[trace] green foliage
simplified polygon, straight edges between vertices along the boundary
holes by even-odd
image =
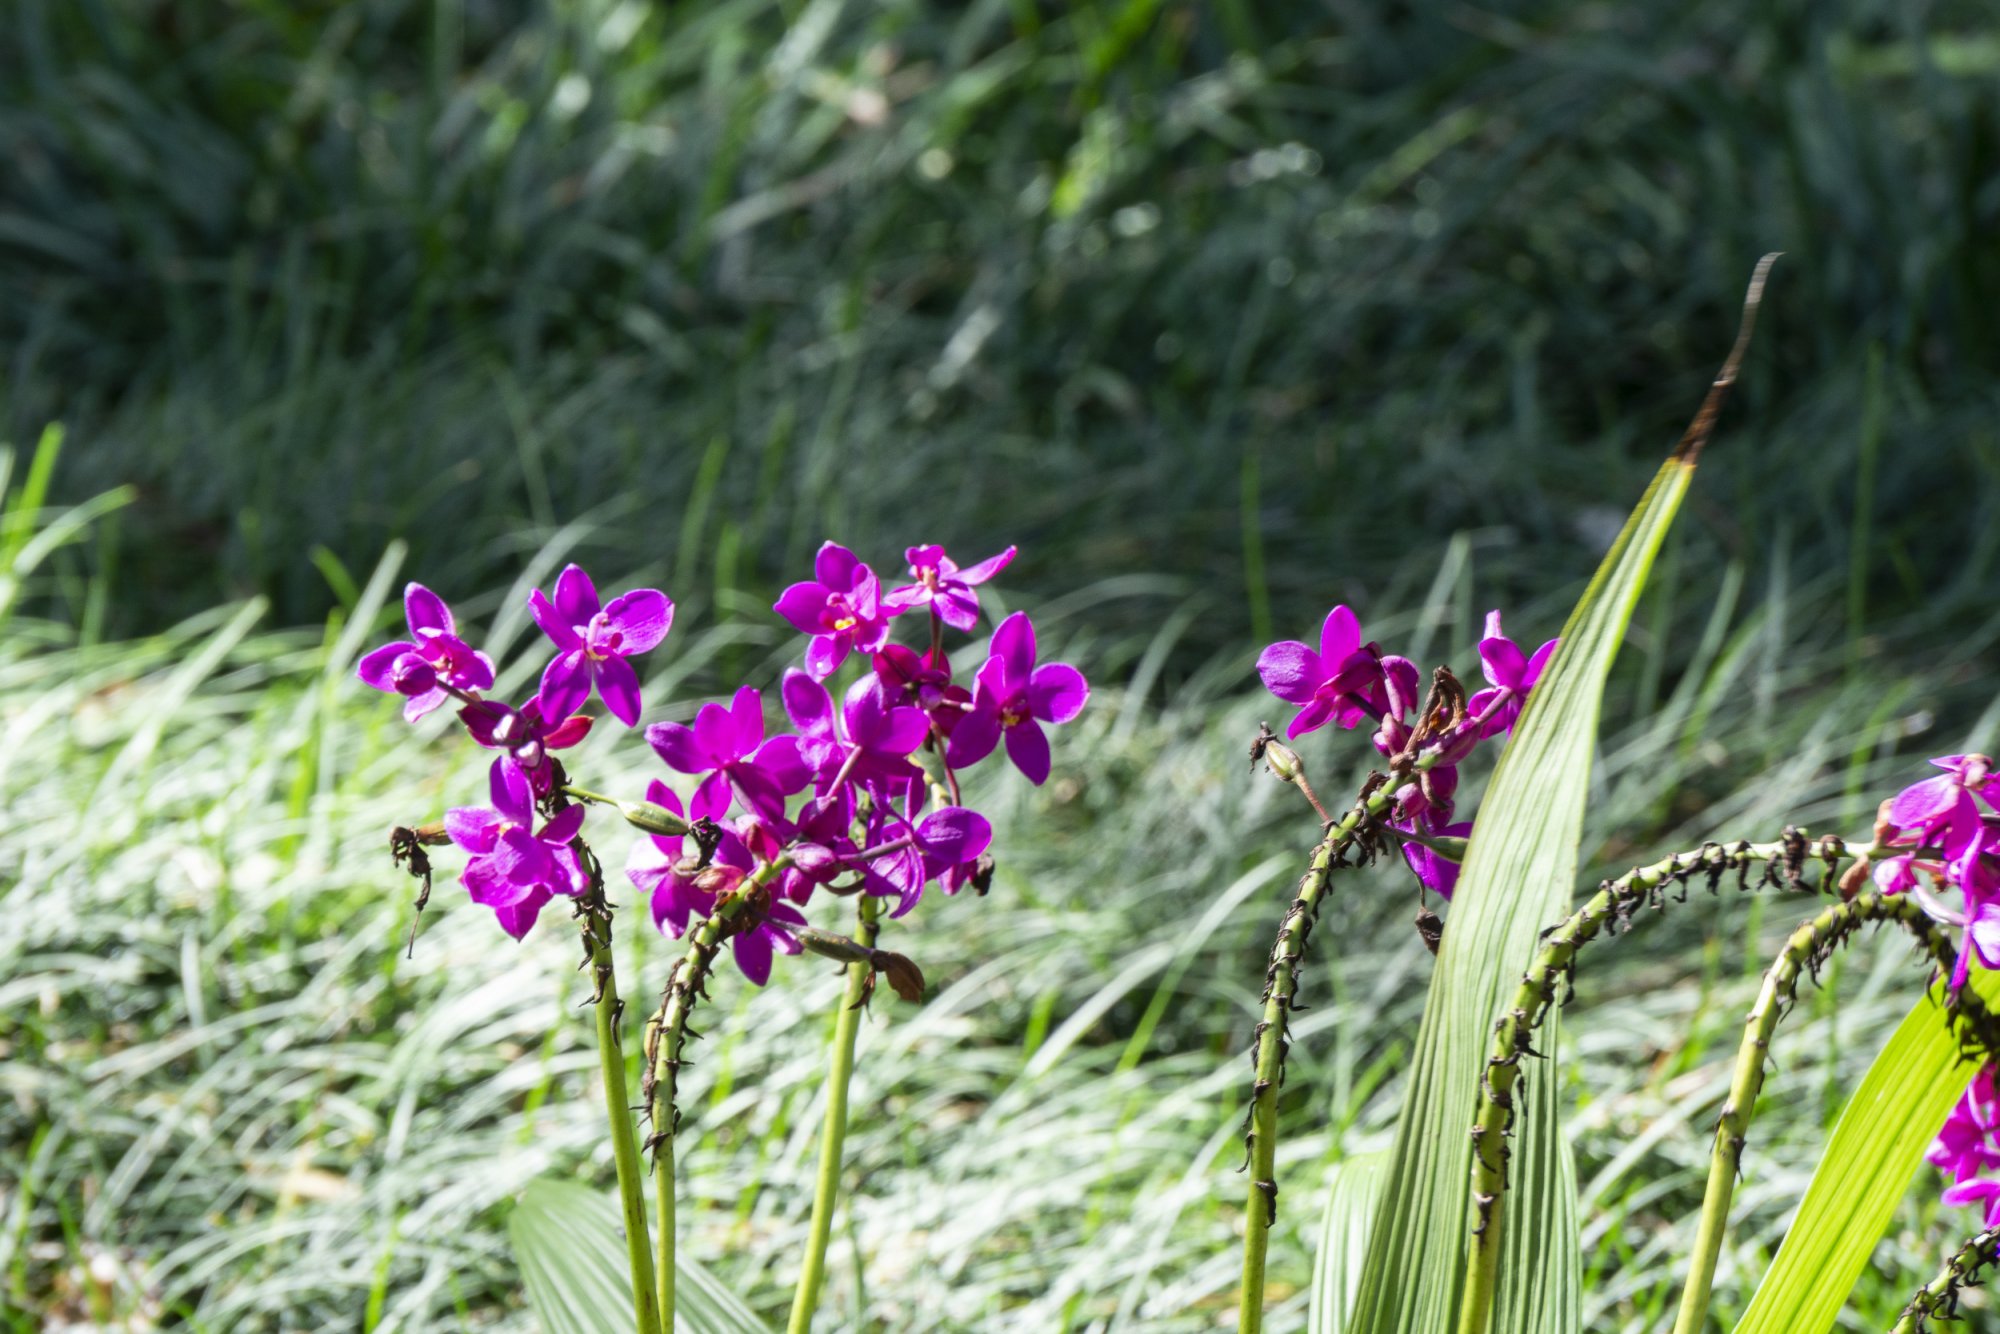
[[[1650,568],[1692,478],[1695,460],[1676,450],[1643,497],[1563,630],[1563,640],[1514,731],[1481,805],[1432,981],[1389,1179],[1373,1231],[1353,1326],[1370,1334],[1449,1328],[1458,1315],[1469,1240],[1483,1223],[1471,1201],[1472,1146],[1464,1131],[1490,1048],[1492,1024],[1510,998],[1545,926],[1563,916],[1571,902],[1605,682]],[[1478,1318],[1483,1324],[1490,1303],[1499,1331],[1568,1331],[1579,1324],[1580,1280],[1575,1198],[1552,1077],[1531,1077],[1515,1090],[1523,1132],[1507,1169],[1511,1184],[1493,1243],[1501,1249],[1486,1272]],[[1551,1023],[1542,1048],[1554,1061],[1560,1049]]]
[[[966,549],[1022,541],[1021,579],[1077,568],[1165,573],[1231,591],[1189,634],[1202,650],[1243,643],[1267,597],[1277,631],[1338,595],[1396,606],[1383,553],[1476,531],[1481,582],[1500,601],[1540,592],[1550,549],[1579,574],[1597,552],[1604,497],[1638,489],[1708,365],[1750,259],[1783,248],[1799,266],[1757,374],[1755,428],[1709,488],[1734,555],[1845,566],[1867,438],[1898,442],[1873,475],[1868,594],[1895,600],[1991,583],[1994,530],[1930,522],[1928,497],[2000,500],[1989,433],[2000,267],[1988,248],[2000,112],[1987,7],[1958,0],[1914,12],[1876,0],[1810,5],[1512,3],[1479,20],[1425,6],[1383,21],[1298,0],[1267,6],[1125,5],[738,3],[659,7],[608,0],[530,7],[368,0],[337,6],[23,2],[0,19],[0,110],[16,178],[0,211],[0,429],[71,423],[72,488],[106,478],[142,485],[147,502],[122,530],[125,628],[146,633],[221,600],[264,592],[286,625],[318,618],[333,598],[302,552],[321,544],[356,569],[400,535],[431,582],[460,596],[496,586],[562,521],[590,513],[598,563],[651,564],[684,596],[771,593],[829,531],[871,550],[903,547],[910,505]]]
[[[1334,1168],[1314,1257],[1313,1287],[1307,1328],[1310,1334],[1344,1334],[1358,1289],[1366,1256],[1368,1238],[1389,1165],[1385,1153],[1373,1152],[1346,1159]]]
[[[1942,986],[1932,986],[1890,1038],[1846,1104],[1782,1247],[1736,1328],[1736,1334],[1824,1334],[1833,1327],[1855,1283],[1872,1256],[1941,1125],[1979,1067],[1966,1059],[1942,1017]],[[1975,968],[1971,984],[1988,1003],[2000,998],[2000,976]]]

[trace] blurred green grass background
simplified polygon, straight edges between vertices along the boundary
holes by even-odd
[[[1470,669],[1478,615],[1499,604],[1519,639],[1548,634],[1715,370],[1755,256],[1785,250],[1746,376],[1630,641],[1612,697],[1589,859],[1602,869],[1713,833],[1767,837],[1788,820],[1852,829],[1929,754],[1993,743],[2000,381],[2000,24],[1979,4],[1417,6],[801,2],[217,4],[18,0],[0,18],[0,435],[21,443],[0,549],[0,832],[0,1303],[18,1328],[146,1310],[200,1329],[525,1327],[501,1227],[511,1192],[549,1169],[609,1180],[564,932],[503,953],[445,875],[413,962],[400,958],[410,887],[386,866],[386,827],[432,817],[476,787],[476,757],[405,729],[347,674],[401,578],[422,578],[491,632],[518,682],[532,669],[519,595],[567,559],[670,589],[683,610],[648,697],[668,717],[740,678],[769,682],[791,647],[768,602],[830,535],[886,568],[909,541],[1025,550],[1003,588],[1100,687],[1046,791],[992,781],[1004,874],[989,900],[927,904],[907,944],[940,988],[920,1012],[884,1004],[867,1036],[836,1312],[854,1329],[1209,1329],[1234,1305],[1235,1135],[1257,977],[1310,824],[1240,763],[1256,721],[1279,711],[1250,688],[1254,648],[1349,600],[1374,638]],[[1571,1081],[1599,1329],[1662,1329],[1732,1032],[1791,905],[1734,901],[1658,922],[1585,964]],[[718,996],[688,1162],[693,1250],[767,1312],[781,1309],[801,1235],[830,978],[798,965],[769,993]],[[1324,1167],[1382,1139],[1426,970],[1402,879],[1358,875],[1331,910],[1291,1076],[1275,1289],[1302,1312]],[[1858,953],[1786,1032],[1717,1306],[1740,1310],[1841,1096],[1909,995],[1900,945]],[[1876,1326],[1966,1220],[1914,1205],[1856,1306]],[[1306,748],[1326,790],[1358,777],[1365,742],[1345,736]],[[33,539],[115,485],[134,489],[60,547]],[[69,427],[44,496],[30,445],[50,419]],[[600,741],[606,781],[641,782],[649,754]],[[630,969],[665,966],[629,914]]]

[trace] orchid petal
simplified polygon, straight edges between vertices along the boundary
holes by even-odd
[[[663,592],[651,589],[637,589],[616,597],[603,611],[605,627],[618,633],[623,638],[618,652],[629,655],[646,652],[657,646],[669,634],[674,614],[674,604]]]
[[[543,717],[564,717],[572,713],[589,698],[592,680],[587,655],[580,645],[551,660],[541,679],[537,698]]]
[[[956,574],[956,580],[969,585],[983,584],[999,573],[1011,563],[1017,553],[1017,547],[1010,545],[999,553],[969,567],[961,568]],[[938,549],[938,557],[944,556],[942,550]]]
[[[443,599],[423,585],[413,582],[406,585],[404,600],[407,623],[412,634],[420,634],[425,631],[434,631],[449,635],[455,633],[453,618]]]
[[[821,630],[828,601],[828,589],[821,584],[812,582],[800,582],[787,587],[774,605],[774,610],[802,634],[817,635]]]
[[[1319,644],[1319,656],[1328,663],[1340,662],[1361,648],[1360,626],[1354,612],[1343,603],[1334,607],[1323,621]]]
[[[642,709],[640,686],[636,671],[626,659],[614,657],[598,660],[595,665],[596,685],[608,711],[627,726],[636,725]]]
[[[1030,781],[1039,786],[1047,779],[1051,766],[1050,749],[1048,739],[1038,723],[1031,718],[1006,729],[1005,738],[1009,758]]]
[[[581,567],[573,563],[566,566],[556,581],[553,601],[556,609],[572,627],[585,625],[595,617],[602,608],[593,582]]]
[[[529,592],[529,607],[532,618],[559,650],[569,651],[581,648],[582,640],[575,628],[539,589]]]
[[[399,693],[394,680],[393,667],[402,654],[416,652],[416,644],[400,641],[387,644],[364,655],[357,664],[356,676],[364,683],[376,689],[390,693]]]
[[[1312,702],[1317,687],[1325,678],[1326,672],[1319,655],[1299,641],[1283,641],[1266,647],[1257,659],[1256,670],[1269,691],[1280,699],[1293,704],[1306,705]]]
[[[1083,675],[1072,665],[1057,662],[1037,667],[1030,678],[1028,692],[1033,716],[1049,723],[1060,724],[1073,720],[1084,708],[1089,696],[1089,687]]]
[[[1009,687],[1026,683],[1035,665],[1037,646],[1033,625],[1026,612],[1015,612],[1006,618],[995,631],[990,641],[990,656],[1003,664]]]

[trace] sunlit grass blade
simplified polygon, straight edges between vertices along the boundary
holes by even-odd
[[[1892,1035],[1841,1112],[1792,1227],[1736,1329],[1736,1334],[1821,1334],[1831,1329],[1892,1219],[1941,1124],[1979,1068],[1965,1059],[1943,1012],[1941,988],[1933,987]],[[1990,1004],[2000,1003],[2000,974],[1974,968],[1969,984]]]
[[[1566,912],[1573,885],[1604,683],[1655,556],[1676,514],[1749,338],[1769,256],[1753,277],[1737,342],[1691,426],[1628,520],[1564,628],[1563,642],[1527,705],[1482,803],[1432,981],[1382,1203],[1377,1214],[1352,1328],[1370,1334],[1432,1334],[1460,1320],[1462,1286],[1468,1295],[1461,1331],[1501,1330],[1570,1333],[1579,1323],[1580,1262],[1574,1192],[1562,1162],[1554,1079],[1538,1070],[1515,1089],[1522,1131],[1515,1144],[1504,1208],[1484,1226],[1474,1283],[1467,1285],[1468,1244],[1479,1221],[1471,1196],[1472,1153],[1465,1126],[1483,1074],[1491,1026],[1535,947],[1540,930]],[[1557,1060],[1553,1032],[1545,1052]]]

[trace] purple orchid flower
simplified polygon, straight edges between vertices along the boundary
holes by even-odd
[[[981,609],[975,586],[988,581],[1006,567],[1017,554],[1012,544],[1002,552],[961,570],[938,544],[909,547],[905,552],[913,582],[890,591],[882,600],[883,610],[891,616],[927,604],[933,613],[946,624],[960,631],[970,631],[976,625]]]
[[[874,655],[872,666],[893,699],[920,708],[929,716],[936,731],[948,738],[971,703],[971,692],[953,683],[949,658],[940,651],[921,654],[903,645],[888,643]]]
[[[872,653],[888,639],[888,620],[883,612],[879,578],[848,549],[829,541],[816,554],[814,580],[792,584],[782,593],[773,609],[802,633],[813,637],[805,658],[806,669],[814,680],[824,680],[839,668],[853,649]]]
[[[656,928],[677,939],[685,935],[691,922],[709,917],[722,895],[735,892],[755,868],[755,859],[737,831],[725,827],[708,865],[697,867],[695,858],[685,855],[684,838],[655,835],[635,847],[625,874],[647,897]],[[756,917],[730,934],[731,950],[744,977],[761,987],[769,980],[774,953],[798,954],[802,948],[790,928],[806,925],[804,917],[788,904],[773,901],[756,910]],[[721,807],[714,805],[717,794],[698,791],[688,807],[689,820],[718,819],[728,804],[727,789],[720,791]],[[647,799],[680,816],[682,809],[678,796],[656,779],[648,786]]]
[[[1531,657],[1525,657],[1519,647],[1502,632],[1500,611],[1489,611],[1479,650],[1488,687],[1473,694],[1467,704],[1468,713],[1475,719],[1484,719],[1480,736],[1489,738],[1504,732],[1511,733],[1526,700],[1561,640],[1552,639],[1542,644]]]
[[[1982,1178],[1949,1187],[1942,1193],[1941,1202],[1950,1206],[1981,1206],[1985,1227],[2000,1225],[2000,1180]]]
[[[357,665],[357,676],[372,688],[405,696],[404,718],[413,722],[439,707],[456,692],[471,692],[491,688],[495,675],[492,661],[457,637],[452,613],[440,597],[422,585],[412,582],[406,586],[404,602],[411,640],[391,642],[366,654]]]
[[[756,688],[741,686],[728,708],[712,703],[702,705],[692,727],[677,723],[654,724],[646,729],[646,741],[670,768],[686,774],[706,774],[696,799],[721,800],[725,808],[731,791],[746,809],[769,821],[783,817],[786,797],[803,789],[813,776],[800,754],[798,737],[787,734],[765,739],[762,699]]]
[[[1401,850],[1407,865],[1425,887],[1450,901],[1462,868],[1461,863],[1421,844],[1403,841]],[[1469,836],[1472,828],[1470,821],[1432,828],[1419,821],[1392,822],[1392,827],[1401,828],[1407,833],[1419,833],[1427,837],[1464,838]]]
[[[922,745],[930,730],[930,721],[921,710],[891,703],[880,679],[872,674],[859,678],[848,690],[837,716],[826,688],[806,674],[788,669],[780,688],[786,712],[798,730],[797,749],[801,761],[814,775],[816,792],[823,796],[848,779],[885,788],[920,787],[923,773],[906,758]]]
[[[1266,687],[1281,700],[1302,706],[1287,728],[1287,739],[1295,739],[1335,720],[1344,730],[1384,712],[1382,658],[1375,645],[1362,645],[1357,617],[1347,606],[1334,606],[1323,622],[1318,652],[1295,640],[1269,645],[1258,658],[1257,670]]]
[[[1993,775],[1991,761],[1985,755],[1969,754],[1935,758],[1930,763],[1947,772],[1906,788],[1890,803],[1889,820],[1903,836],[1922,842],[1937,841],[1957,880],[1968,879],[1985,843],[1986,831],[1979,804],[2000,805],[2000,776]]]
[[[870,845],[888,849],[862,864],[864,890],[870,894],[899,899],[890,917],[902,917],[916,905],[927,882],[977,860],[991,842],[991,824],[978,813],[962,807],[940,807],[914,826],[907,820],[879,806],[869,828]]]
[[[494,910],[503,928],[518,941],[532,927],[542,907],[556,894],[575,896],[587,888],[586,878],[571,845],[584,820],[584,807],[569,805],[536,831],[532,784],[517,762],[504,756],[495,760],[489,773],[491,807],[453,808],[446,813],[446,829],[453,842],[472,855],[460,878],[474,901]]]
[[[685,930],[689,908],[681,889],[671,882],[682,873],[685,844],[684,836],[651,834],[634,845],[625,868],[628,879],[647,896],[656,928],[665,930],[664,922],[674,921],[677,936]],[[679,795],[657,778],[647,785],[646,800],[692,822],[705,818],[719,821],[727,811],[730,794],[724,789],[719,806],[712,795],[697,789],[689,811],[684,811]],[[747,858],[738,858],[733,851],[730,863],[739,862],[738,870],[750,870]],[[683,878],[692,881],[691,870]]]
[[[788,864],[778,881],[781,896],[803,905],[817,887],[833,882],[849,869],[849,861],[858,851],[849,834],[855,817],[852,789],[844,787],[806,802],[791,833]]]
[[[542,716],[539,699],[531,699],[518,710],[496,700],[478,700],[461,708],[459,717],[479,746],[506,751],[526,773],[536,796],[546,795],[553,781],[554,769],[548,762],[549,752],[575,747],[589,734],[593,719],[578,713],[551,725]]]
[[[1004,620],[991,637],[989,659],[977,672],[971,707],[951,732],[945,762],[954,769],[967,767],[986,757],[1004,735],[1009,759],[1033,784],[1042,785],[1050,771],[1050,748],[1042,723],[1061,725],[1076,718],[1087,704],[1089,687],[1081,672],[1066,663],[1036,664],[1037,648],[1034,629],[1026,612],[1016,612]]]
[[[2000,1145],[1995,1145],[1996,1131],[2000,1131],[2000,1090],[1996,1090],[1993,1066],[1987,1065],[1977,1074],[1947,1119],[1926,1156],[1926,1160],[1956,1182],[1966,1182],[2000,1167]]]
[[[530,594],[530,613],[559,651],[542,676],[538,697],[544,717],[567,717],[587,700],[594,685],[612,715],[628,726],[635,725],[642,710],[638,676],[627,659],[656,647],[671,629],[675,604],[662,592],[643,588],[620,595],[602,608],[592,580],[581,568],[571,563],[557,578],[553,603],[537,589]]]

